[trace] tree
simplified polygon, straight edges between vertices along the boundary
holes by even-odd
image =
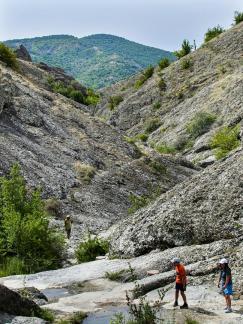
[[[174,52],[175,56],[179,59],[182,57],[186,56],[187,54],[191,53],[192,47],[193,47],[189,42],[188,40],[184,39],[182,43],[182,46],[180,50]]]
[[[236,25],[243,21],[243,12],[241,12],[235,11],[234,15],[234,19],[235,25]]]
[[[54,230],[49,227],[49,223],[48,216],[45,211],[44,202],[41,198],[40,190],[36,189],[32,191],[28,190],[24,179],[21,174],[19,165],[15,164],[11,169],[9,177],[0,177],[0,257],[13,258],[20,260],[23,264],[26,272],[43,270],[50,268],[54,268],[60,264],[64,243],[63,237]]]
[[[15,70],[19,70],[19,66],[17,61],[15,53],[8,47],[5,44],[1,43],[0,44],[0,61],[4,62],[9,67],[10,67]]]
[[[211,29],[209,28],[204,37],[204,41],[205,43],[216,37],[225,31],[222,27],[218,25],[218,26],[211,28]]]

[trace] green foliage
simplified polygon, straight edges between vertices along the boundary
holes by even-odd
[[[161,103],[158,101],[154,103],[153,106],[154,109],[157,110],[160,108],[161,108]]]
[[[205,43],[211,40],[219,35],[224,32],[224,29],[220,26],[219,25],[217,26],[210,29],[211,28],[209,28],[204,37],[204,41]]]
[[[55,317],[52,311],[48,309],[41,308],[40,312],[37,314],[34,315],[48,322],[49,323],[53,323],[55,318]]]
[[[198,321],[193,319],[189,317],[187,317],[185,323],[186,324],[199,324],[199,322]]]
[[[141,142],[146,142],[148,138],[148,134],[144,133],[136,135],[135,139],[138,140],[136,139],[143,141]]]
[[[0,182],[0,263],[3,263],[2,270],[2,274],[6,273],[10,274],[23,273],[27,273],[56,268],[60,266],[64,244],[64,238],[53,229],[49,228],[49,222],[44,207],[44,202],[41,198],[39,189],[31,192],[27,190],[25,182],[20,172],[20,168],[16,163],[11,169],[9,177],[1,177]]]
[[[167,145],[168,144],[162,144],[164,143],[160,144],[155,147],[156,151],[162,154],[175,154],[176,152],[176,151],[175,147]]]
[[[217,159],[220,159],[226,156],[227,156],[228,153],[236,148],[240,145],[240,141],[238,137],[240,131],[240,127],[241,126],[237,125],[233,127],[224,127],[219,130],[214,135],[211,140],[210,144],[212,149],[215,149],[215,155]]]
[[[87,238],[83,243],[82,241],[75,252],[76,257],[79,263],[87,262],[95,260],[97,256],[104,255],[109,252],[109,243],[106,241],[102,240],[97,237],[91,237],[90,233],[89,232]]]
[[[95,105],[99,102],[100,98],[98,94],[95,93],[92,89],[88,89],[83,93],[80,91],[75,89],[73,85],[71,83],[67,86],[62,82],[61,81],[55,82],[51,77],[47,79],[47,80],[52,90],[53,91],[73,100],[82,104],[87,105]]]
[[[128,213],[131,214],[135,213],[137,210],[142,208],[149,204],[150,200],[149,197],[145,196],[139,196],[132,194],[130,194],[129,198],[131,206],[128,210]]]
[[[12,49],[11,49],[4,44],[2,43],[0,43],[0,61],[4,62],[7,66],[17,71],[19,70],[19,67],[17,59],[15,54]]]
[[[241,12],[235,11],[234,15],[234,19],[235,25],[236,25],[243,21],[243,12]]]
[[[187,59],[183,59],[181,62],[181,64],[180,64],[182,69],[189,69],[193,65],[191,60]]]
[[[78,312],[76,312],[68,318],[68,323],[71,324],[81,324],[83,321],[87,316],[84,312],[80,311]]]
[[[150,190],[149,196],[148,194],[147,196],[143,195],[139,196],[132,193],[129,197],[130,203],[130,208],[128,209],[128,213],[131,214],[135,213],[137,210],[142,208],[146,206],[156,199],[161,193],[161,189],[159,187],[154,190]]]
[[[136,82],[134,86],[136,90],[137,89],[138,89],[153,75],[154,69],[154,67],[152,66],[147,67],[144,71],[143,71],[141,76],[140,77]]]
[[[152,308],[149,304],[144,298],[140,298],[140,301],[138,305],[134,304],[132,300],[127,296],[127,303],[129,307],[130,318],[127,321],[122,313],[115,314],[115,316],[111,319],[110,324],[154,324],[158,323],[158,320],[156,314],[156,308]]]
[[[191,45],[190,45],[189,41],[185,39],[184,41],[183,39],[182,48],[179,50],[174,52],[175,56],[179,59],[187,55],[192,52],[191,51],[193,46]]]
[[[135,43],[122,38],[110,35],[101,34],[80,38],[64,35],[48,36],[29,39],[14,40],[6,42],[6,46],[15,47],[22,43],[28,50],[34,62],[43,62],[51,66],[62,67],[65,71],[87,87],[95,89],[106,87],[117,82],[117,81],[127,79],[129,76],[137,74],[140,70],[145,68],[150,65],[155,65],[162,57],[167,57],[171,60],[175,59],[174,55],[169,52],[154,48]]]
[[[158,83],[158,86],[161,91],[165,91],[166,89],[166,83],[164,79],[162,78],[161,78]]]
[[[186,129],[188,134],[194,139],[203,134],[209,131],[209,130],[211,126],[215,121],[216,120],[216,116],[212,114],[206,112],[202,112],[197,114],[196,115],[192,121],[188,124]]]
[[[111,319],[109,324],[127,324],[126,320],[125,319],[123,314],[121,313],[117,313],[117,315],[116,313],[112,319]]]
[[[164,58],[160,60],[158,64],[160,69],[161,70],[162,70],[169,66],[170,64],[170,60],[168,58]]]
[[[123,270],[112,272],[106,272],[105,274],[105,278],[106,278],[113,281],[121,281],[122,277],[123,279],[124,272],[125,272],[127,271],[123,269]]]
[[[146,133],[150,133],[154,131],[160,127],[161,123],[159,118],[150,118],[147,122],[146,120],[145,127],[145,131]]]
[[[117,96],[110,96],[109,99],[109,108],[112,112],[123,100],[123,97],[119,95],[115,95]]]
[[[158,161],[152,160],[154,161],[150,161],[149,163],[150,167],[154,170],[155,173],[160,174],[166,174],[167,170],[166,166],[160,162]]]

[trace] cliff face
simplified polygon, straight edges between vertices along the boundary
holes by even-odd
[[[125,255],[140,255],[157,248],[162,249],[179,246],[208,243],[222,239],[243,238],[242,226],[243,196],[243,158],[242,145],[235,148],[223,158],[216,161],[214,148],[210,144],[214,135],[223,129],[231,129],[237,125],[237,130],[242,129],[243,111],[242,43],[243,35],[243,24],[241,23],[208,43],[198,50],[174,63],[163,71],[162,77],[166,85],[165,89],[161,92],[158,87],[158,81],[161,77],[161,73],[157,69],[154,74],[138,91],[134,90],[134,79],[110,89],[105,89],[104,98],[96,114],[106,116],[110,123],[123,130],[129,135],[134,137],[144,132],[146,122],[152,117],[157,118],[158,128],[149,133],[146,145],[138,141],[138,145],[149,147],[163,146],[173,148],[173,153],[177,156],[182,155],[197,165],[205,167],[189,179],[173,188],[168,192],[160,196],[157,201],[111,229],[113,252]],[[203,114],[213,117],[210,125],[193,137],[190,133],[190,124]],[[129,89],[124,96],[124,101],[112,112],[107,115],[107,100],[112,90],[121,95],[126,86]],[[187,144],[183,149],[179,148],[179,143],[185,140]],[[190,63],[186,70],[182,66],[186,59]],[[152,105],[158,102],[157,107]],[[222,142],[227,142],[225,137]]]
[[[96,114],[105,118],[107,122],[126,132],[128,136],[132,137],[146,132],[146,123],[152,119],[156,119],[158,127],[148,133],[147,145],[153,147],[157,145],[166,145],[174,148],[196,164],[203,165],[205,160],[213,156],[210,146],[210,140],[215,132],[222,126],[234,125],[240,122],[243,118],[242,96],[243,92],[242,68],[243,36],[243,22],[222,34],[204,45],[199,49],[160,71],[156,68],[154,74],[137,90],[134,85],[138,77],[129,79],[103,91],[103,100],[96,110]],[[206,113],[212,115],[216,118],[213,123],[194,139],[188,130],[188,125],[197,119],[198,115]],[[114,95],[121,96],[123,100],[112,112],[109,108],[109,98]]]
[[[30,187],[40,186],[43,190],[43,198],[54,198],[60,201],[62,214],[70,213],[75,221],[74,239],[80,240],[80,233],[87,227],[94,231],[105,229],[116,221],[125,218],[128,214],[131,195],[142,195],[149,196],[159,189],[162,193],[182,181],[196,171],[190,166],[186,168],[180,160],[162,157],[156,153],[146,154],[140,152],[136,146],[128,143],[121,132],[106,124],[98,118],[90,115],[87,107],[66,98],[61,95],[48,91],[47,79],[51,71],[46,71],[29,62],[20,61],[22,73],[18,74],[0,64],[0,174],[5,174],[14,162],[20,163],[24,175]],[[58,224],[62,219],[56,219]]]

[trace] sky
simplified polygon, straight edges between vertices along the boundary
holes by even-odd
[[[0,0],[0,41],[11,39],[61,34],[67,34],[81,37],[93,34],[105,33],[120,36],[147,45],[173,51],[179,48],[184,38],[192,42],[195,39],[198,45],[202,42],[204,33],[210,28],[219,24],[227,29],[233,22],[234,11],[243,11],[243,0],[64,0]]]

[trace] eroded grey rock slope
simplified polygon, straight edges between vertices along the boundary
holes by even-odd
[[[149,195],[154,188],[160,187],[163,192],[180,182],[184,180],[194,172],[192,168],[186,167],[178,160],[157,155],[145,156],[133,145],[126,142],[122,133],[95,117],[91,117],[86,106],[81,105],[60,95],[49,92],[46,80],[49,74],[32,63],[20,61],[22,74],[18,74],[0,64],[0,175],[5,174],[14,162],[19,162],[29,186],[34,187],[39,186],[43,188],[43,198],[55,197],[61,201],[63,214],[70,213],[75,221],[74,232],[80,241],[80,230],[88,227],[95,231],[106,228],[114,222],[127,216],[128,209],[130,205],[129,197],[131,193],[142,195]],[[94,178],[90,177],[90,181],[83,181],[80,171],[83,163],[94,170]],[[164,174],[156,172],[151,166],[151,162],[155,160],[166,169]]]
[[[243,119],[243,108],[242,104],[243,98],[242,58],[243,48],[243,23],[235,26],[184,58],[172,64],[161,72],[157,68],[153,76],[140,88],[136,90],[134,85],[138,76],[122,82],[110,88],[104,89],[102,102],[97,108],[95,113],[107,120],[107,122],[114,125],[119,129],[124,131],[129,136],[134,136],[145,132],[145,123],[152,118],[158,118],[161,127],[150,133],[147,143],[150,146],[161,144],[176,146],[183,140],[188,140],[187,125],[199,112],[205,112],[215,115],[217,119],[207,133],[199,137],[192,143],[192,147],[184,150],[183,154],[190,160],[199,165],[206,159],[212,157],[213,153],[209,144],[211,137],[219,127],[237,124]],[[109,96],[120,95],[124,99],[113,112],[109,110]],[[167,87],[162,92],[157,85],[162,76]],[[189,68],[183,70],[182,63],[185,59],[191,63]]]
[[[185,70],[181,68],[182,59],[164,70],[163,77],[167,86],[165,91],[161,95],[157,85],[159,78],[158,71],[136,92],[133,87],[134,79],[130,79],[127,83],[119,84],[112,88],[118,95],[125,87],[125,99],[109,117],[108,122],[132,136],[144,132],[144,125],[146,120],[157,115],[161,122],[161,127],[149,135],[147,146],[153,143],[171,145],[187,135],[186,130],[188,124],[199,112],[207,112],[216,116],[216,121],[207,132],[196,139],[192,147],[179,154],[183,154],[187,159],[197,163],[209,157],[214,163],[164,194],[154,203],[110,229],[113,251],[122,255],[140,255],[157,248],[164,249],[176,246],[199,244],[238,237],[242,237],[243,205],[243,155],[242,148],[237,149],[229,154],[227,158],[215,162],[209,143],[214,133],[222,126],[231,126],[243,122],[243,83],[242,64],[243,24],[241,23],[224,33],[184,59],[190,60],[192,64],[190,69]],[[110,94],[111,89],[106,89],[104,93],[103,102],[98,113],[107,117],[107,99]],[[152,104],[159,101],[161,105],[160,109],[154,110]],[[180,98],[176,94],[183,92]]]
[[[127,255],[140,255],[156,248],[160,248],[164,249],[176,246],[199,244],[226,239],[242,237],[243,233],[243,154],[242,150],[238,150],[224,161],[218,162],[184,182],[160,197],[155,203],[144,209],[138,212],[131,218],[126,219],[123,223],[118,225],[112,229],[112,245],[115,252]]]

